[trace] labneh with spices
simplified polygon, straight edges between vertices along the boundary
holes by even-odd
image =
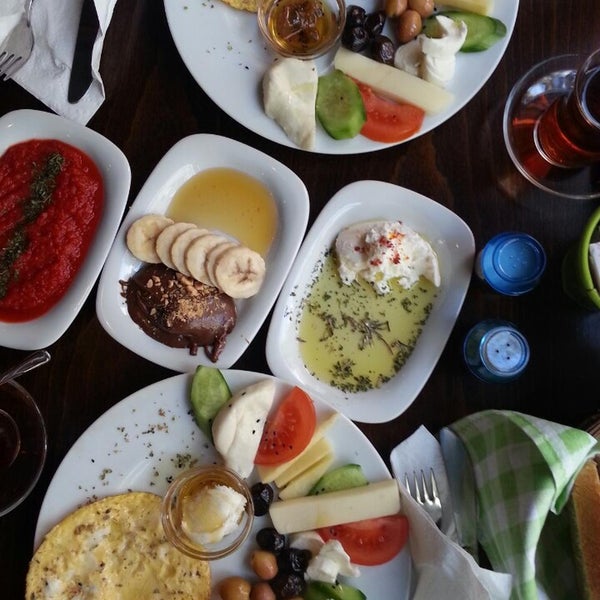
[[[235,304],[233,299],[213,286],[209,286],[182,274],[161,264],[146,264],[123,285],[128,311],[134,322],[138,324],[147,335],[168,346],[178,348],[189,348],[190,354],[195,355],[199,347],[204,347],[207,355],[211,361],[216,362],[225,346],[227,336],[235,326],[237,316]]]
[[[49,139],[34,139],[10,146],[0,158],[0,320],[8,322],[22,322],[34,319],[46,313],[63,297],[83,263],[101,218],[104,199],[103,181],[97,166],[84,152],[59,140]]]

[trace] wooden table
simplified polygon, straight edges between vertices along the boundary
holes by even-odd
[[[124,151],[132,168],[131,202],[162,155],[182,137],[204,131],[234,138],[273,155],[301,176],[310,194],[312,222],[328,199],[343,186],[358,179],[378,179],[399,184],[436,200],[458,214],[472,229],[478,249],[499,230],[527,231],[543,244],[548,258],[547,270],[539,287],[523,297],[500,296],[474,277],[455,327],[434,372],[408,411],[390,423],[360,426],[386,461],[392,448],[424,423],[432,433],[462,416],[486,408],[514,409],[576,426],[598,409],[597,385],[600,362],[600,313],[588,313],[575,306],[561,289],[561,260],[595,207],[594,202],[565,200],[537,190],[523,179],[511,164],[503,143],[501,120],[503,105],[512,84],[533,64],[552,55],[588,51],[600,45],[600,4],[595,0],[579,0],[575,3],[521,0],[516,28],[504,58],[482,90],[461,111],[437,129],[409,143],[378,152],[353,156],[315,155],[281,146],[251,133],[219,109],[198,86],[180,59],[168,28],[162,1],[130,0],[118,2],[106,40],[101,67],[108,99],[88,125],[110,139]],[[47,461],[39,483],[28,499],[0,521],[0,577],[3,599],[22,598],[38,511],[51,478],[69,448],[94,420],[128,394],[175,373],[150,363],[119,345],[104,331],[95,315],[95,289],[65,335],[49,348],[53,361],[19,380],[35,396],[46,420],[49,442]],[[526,336],[531,348],[531,361],[524,375],[516,383],[496,385],[479,382],[464,367],[461,350],[464,335],[473,324],[486,317],[500,317],[513,321]],[[19,108],[47,109],[13,82],[0,83],[0,114]],[[264,350],[267,322],[235,368],[268,372]],[[27,353],[0,347],[0,367],[8,367]]]

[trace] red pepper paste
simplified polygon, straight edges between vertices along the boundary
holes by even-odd
[[[97,229],[102,213],[104,194],[102,177],[96,165],[84,152],[59,140],[49,139],[34,139],[11,146],[0,158],[0,320],[8,322],[20,322],[32,320],[46,313],[63,297],[81,266]]]

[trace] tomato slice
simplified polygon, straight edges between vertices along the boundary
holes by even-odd
[[[324,528],[317,530],[324,540],[337,539],[341,544],[353,563],[368,566],[380,565],[394,558],[403,548],[407,540],[409,528],[408,519],[403,515],[392,515],[384,517],[363,520],[345,524]]]
[[[358,86],[362,96],[367,115],[367,119],[361,130],[361,135],[378,142],[387,143],[399,142],[406,139],[421,129],[425,113],[422,109],[413,105],[397,103],[383,98],[375,94],[369,86],[357,81]]]
[[[255,464],[270,465],[286,462],[294,458],[305,449],[312,438],[316,427],[316,414],[313,402],[306,392],[295,386],[277,407],[274,413],[267,418],[261,441],[255,459]]]

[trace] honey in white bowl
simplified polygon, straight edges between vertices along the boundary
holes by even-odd
[[[190,178],[177,190],[167,210],[167,216],[177,222],[189,222],[210,230],[218,230],[231,236],[243,244],[265,257],[268,253],[277,231],[278,215],[276,203],[272,193],[267,186],[257,179],[241,171],[226,167],[216,167],[201,171]]]

